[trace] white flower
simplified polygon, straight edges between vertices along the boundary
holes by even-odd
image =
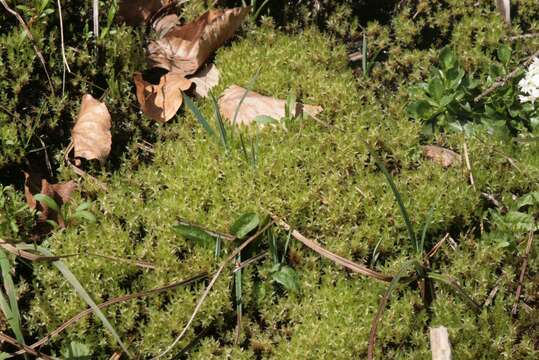
[[[523,95],[519,95],[519,99],[521,103],[528,102],[535,103],[535,100],[539,99],[539,58],[535,57],[532,62],[528,67],[527,71],[524,77],[520,80],[518,84]]]

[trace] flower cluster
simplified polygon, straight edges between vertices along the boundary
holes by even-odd
[[[539,97],[539,58],[535,57],[533,60],[532,64],[530,64],[526,73],[525,77],[520,80],[518,84],[521,90],[524,95],[519,95],[519,98],[522,103],[531,101],[533,104]]]

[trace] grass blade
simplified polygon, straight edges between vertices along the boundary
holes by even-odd
[[[209,93],[211,98],[214,111],[220,135],[221,142],[227,153],[228,153],[230,149],[229,148],[226,130],[224,126],[224,123],[221,114],[219,110],[217,101],[215,97],[211,91]]]
[[[386,178],[395,197],[401,213],[404,219],[407,229],[409,237],[412,243],[415,248],[417,253],[420,253],[419,243],[418,242],[411,222],[407,211],[403,201],[401,195],[396,186],[391,175],[389,173],[387,169],[382,162],[376,155],[371,148],[370,151],[374,158],[375,162],[377,166],[382,172]]]
[[[429,278],[442,283],[448,286],[458,295],[477,313],[481,313],[481,306],[476,302],[473,299],[456,281],[447,276],[433,272],[429,272],[427,275]]]
[[[385,309],[392,293],[394,291],[403,275],[412,263],[413,262],[406,262],[399,271],[393,278],[390,283],[380,303],[377,311],[372,321],[368,345],[368,359],[370,360],[374,359],[374,353],[376,341],[376,337],[378,325],[383,315]]]
[[[246,89],[235,110],[235,111],[232,123],[233,127],[233,131],[236,124],[237,118],[239,111],[239,110],[249,91],[251,91],[255,84],[260,72],[260,68],[259,67],[253,76],[249,81],[246,87]]]
[[[433,203],[427,214],[427,218],[426,216],[425,221],[422,231],[422,233],[419,245],[419,253],[423,253],[426,236],[428,229],[429,228],[432,221],[433,214],[436,207],[436,203],[437,202]]]
[[[76,292],[90,307],[106,328],[112,335],[125,353],[131,358],[133,357],[131,353],[128,350],[126,346],[121,340],[118,334],[106,317],[101,311],[93,300],[78,280],[65,264],[65,263],[59,260],[52,263],[62,274],[67,282],[73,287]],[[17,245],[25,250],[35,250],[46,256],[53,256],[53,254],[44,247],[25,244]]]
[[[21,321],[19,309],[18,307],[16,289],[11,274],[11,265],[6,253],[3,249],[0,249],[0,267],[2,274],[3,285],[8,299],[6,300],[3,293],[1,293],[1,307],[12,330],[15,335],[18,342],[24,345],[25,343],[21,327]]]
[[[184,96],[184,100],[188,108],[192,111],[195,116],[197,120],[204,128],[211,137],[215,137],[215,133],[204,116],[200,111],[199,109],[191,99],[189,96],[184,93],[183,96]]]

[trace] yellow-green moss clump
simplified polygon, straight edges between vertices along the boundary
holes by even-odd
[[[172,225],[181,217],[215,230],[226,231],[235,218],[248,210],[263,214],[268,210],[286,218],[290,224],[336,253],[361,263],[368,263],[378,242],[379,259],[374,266],[382,272],[395,273],[413,251],[391,190],[368,154],[366,142],[375,148],[389,167],[418,230],[432,204],[436,205],[426,247],[430,247],[449,231],[460,246],[456,249],[442,248],[433,267],[454,276],[477,301],[483,302],[498,279],[502,279],[494,305],[475,315],[464,303],[445,288],[440,288],[431,313],[426,313],[417,290],[404,288],[394,296],[380,326],[378,351],[386,358],[430,358],[427,330],[428,323],[448,326],[456,359],[495,358],[531,358],[538,355],[531,338],[521,335],[508,314],[512,294],[506,285],[514,279],[513,267],[500,262],[505,253],[491,244],[482,244],[478,234],[482,208],[479,189],[528,189],[530,180],[517,175],[499,152],[510,151],[517,160],[529,156],[512,150],[510,145],[479,138],[467,139],[477,192],[469,185],[467,174],[458,166],[446,170],[422,158],[420,143],[421,126],[407,119],[405,98],[386,96],[389,105],[376,103],[376,86],[366,86],[367,79],[357,79],[348,66],[345,48],[312,28],[290,36],[268,26],[250,29],[216,55],[215,62],[221,73],[221,82],[214,92],[218,95],[230,84],[246,86],[258,70],[254,91],[284,99],[291,92],[308,104],[319,104],[325,109],[319,119],[331,126],[327,128],[308,118],[290,125],[287,132],[279,128],[236,130],[229,154],[206,134],[189,111],[183,110],[171,124],[150,127],[158,136],[152,163],[144,163],[142,154],[131,152],[119,170],[101,178],[109,182],[107,192],[98,192],[92,209],[98,214],[98,224],[58,231],[45,242],[55,254],[86,252],[143,259],[157,265],[154,271],[93,257],[75,257],[64,260],[98,303],[113,297],[164,285],[215,268],[220,261],[214,257],[213,249],[204,249],[175,234]],[[232,273],[223,274],[186,337],[169,355],[176,359],[193,339],[188,355],[202,360],[214,357],[310,359],[321,358],[365,358],[370,324],[385,285],[343,271],[293,242],[289,261],[300,275],[301,296],[277,292],[267,279],[272,260],[268,259],[244,270],[244,323],[239,345],[234,345],[235,315],[231,290]],[[130,348],[145,358],[164,350],[184,327],[204,286],[200,284],[159,295],[114,305],[105,312]],[[35,265],[35,296],[25,322],[36,335],[53,329],[85,307],[58,274],[46,265]],[[92,348],[92,358],[104,358],[115,345],[96,320],[88,317],[51,342],[55,345],[81,339]],[[238,131],[249,141],[258,137],[256,167],[245,160],[239,146]],[[460,152],[464,140],[459,134],[437,139]],[[210,100],[196,102],[208,118],[214,122]]]

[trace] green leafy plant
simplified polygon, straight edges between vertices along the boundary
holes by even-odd
[[[518,96],[519,90],[514,81],[509,81],[503,86],[496,89],[478,103],[479,87],[480,81],[471,74],[465,72],[458,62],[456,55],[449,47],[445,47],[439,54],[439,68],[434,68],[428,80],[411,88],[413,100],[407,107],[410,117],[423,122],[425,134],[429,135],[440,129],[450,129],[471,134],[478,130],[483,129],[494,135],[505,137],[526,131],[535,131],[539,124],[539,114],[532,103],[521,103]],[[498,62],[490,65],[484,81],[486,87],[491,86],[502,77],[508,74],[512,51],[508,45],[502,44],[496,52]]]

